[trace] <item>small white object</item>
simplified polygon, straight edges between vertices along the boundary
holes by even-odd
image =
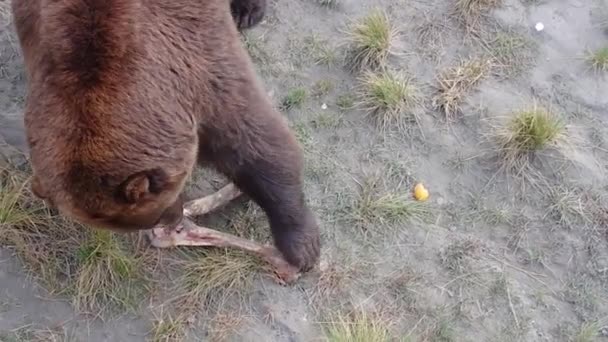
[[[537,24],[536,22],[535,29],[539,32],[541,31],[544,30],[544,24],[542,22],[538,22]]]
[[[323,103],[321,107],[323,110],[327,109],[328,108],[327,104]]]

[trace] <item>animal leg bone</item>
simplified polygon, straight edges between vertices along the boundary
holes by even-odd
[[[198,216],[206,214],[215,210],[218,208],[227,204],[241,195],[241,191],[232,183],[230,183],[213,194],[187,202],[184,206],[184,215],[188,217]]]
[[[184,207],[184,219],[176,228],[156,227],[147,232],[152,246],[159,248],[167,248],[179,246],[199,246],[229,248],[236,248],[255,255],[271,265],[279,281],[284,284],[291,284],[301,276],[299,270],[287,262],[282,255],[274,246],[264,245],[230,234],[197,225],[187,217],[205,214],[212,211],[238,197],[241,193],[233,184],[229,184],[212,195],[188,202]]]

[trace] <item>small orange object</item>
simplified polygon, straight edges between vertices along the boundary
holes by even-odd
[[[426,201],[429,197],[429,192],[424,186],[422,183],[419,183],[415,186],[414,191],[414,196],[416,200],[421,201]]]

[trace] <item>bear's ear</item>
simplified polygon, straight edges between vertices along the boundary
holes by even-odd
[[[119,197],[126,201],[128,203],[133,204],[150,197],[150,195],[156,195],[161,193],[168,184],[168,176],[165,171],[159,168],[142,171],[131,175],[119,186],[118,193]]]

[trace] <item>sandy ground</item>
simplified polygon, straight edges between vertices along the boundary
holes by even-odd
[[[388,333],[386,338],[368,336],[358,341],[608,341],[608,177],[608,82],[606,76],[592,70],[585,58],[586,51],[608,46],[608,0],[504,0],[488,11],[471,33],[453,13],[454,0],[341,0],[332,9],[312,0],[273,0],[265,22],[247,34],[245,41],[272,98],[280,106],[294,89],[304,89],[307,95],[300,105],[284,110],[306,151],[306,195],[321,219],[324,245],[322,266],[291,287],[277,286],[255,267],[243,266],[247,280],[242,283],[221,285],[184,315],[184,306],[167,304],[172,296],[166,289],[180,281],[179,272],[164,272],[162,267],[145,265],[154,281],[136,301],[136,309],[111,316],[85,314],[77,309],[69,294],[57,294],[39,281],[35,272],[26,272],[27,261],[15,256],[15,249],[9,242],[0,251],[0,340],[5,341],[225,341],[324,341],[340,319],[349,326],[371,326]],[[386,10],[399,32],[393,44],[397,53],[389,57],[387,65],[410,76],[418,86],[422,98],[411,111],[419,119],[400,130],[379,131],[361,108],[349,106],[349,97],[356,101],[357,74],[345,69],[343,59],[348,23],[368,14],[374,6]],[[568,124],[569,145],[562,153],[547,151],[531,163],[537,177],[530,181],[500,172],[499,159],[488,136],[496,122],[537,102],[549,108]],[[21,118],[26,84],[10,16],[4,13],[0,21],[0,137],[9,144],[25,151]],[[492,70],[467,92],[458,114],[448,120],[433,104],[438,82],[444,71],[471,57],[484,60],[493,55]],[[242,199],[205,220],[205,224],[261,239],[268,238],[266,221],[257,208]],[[375,211],[366,200],[388,194],[410,194],[414,183],[422,181],[432,194],[419,215],[402,215],[396,218]],[[225,181],[210,172],[200,171],[193,179],[189,195],[201,195],[219,188]],[[179,263],[180,253],[145,251],[158,265],[169,259]],[[180,331],[173,335],[160,329],[166,324]],[[545,25],[540,33],[533,28],[538,21]],[[507,49],[500,38],[511,37]],[[201,274],[201,284],[212,283]]]

